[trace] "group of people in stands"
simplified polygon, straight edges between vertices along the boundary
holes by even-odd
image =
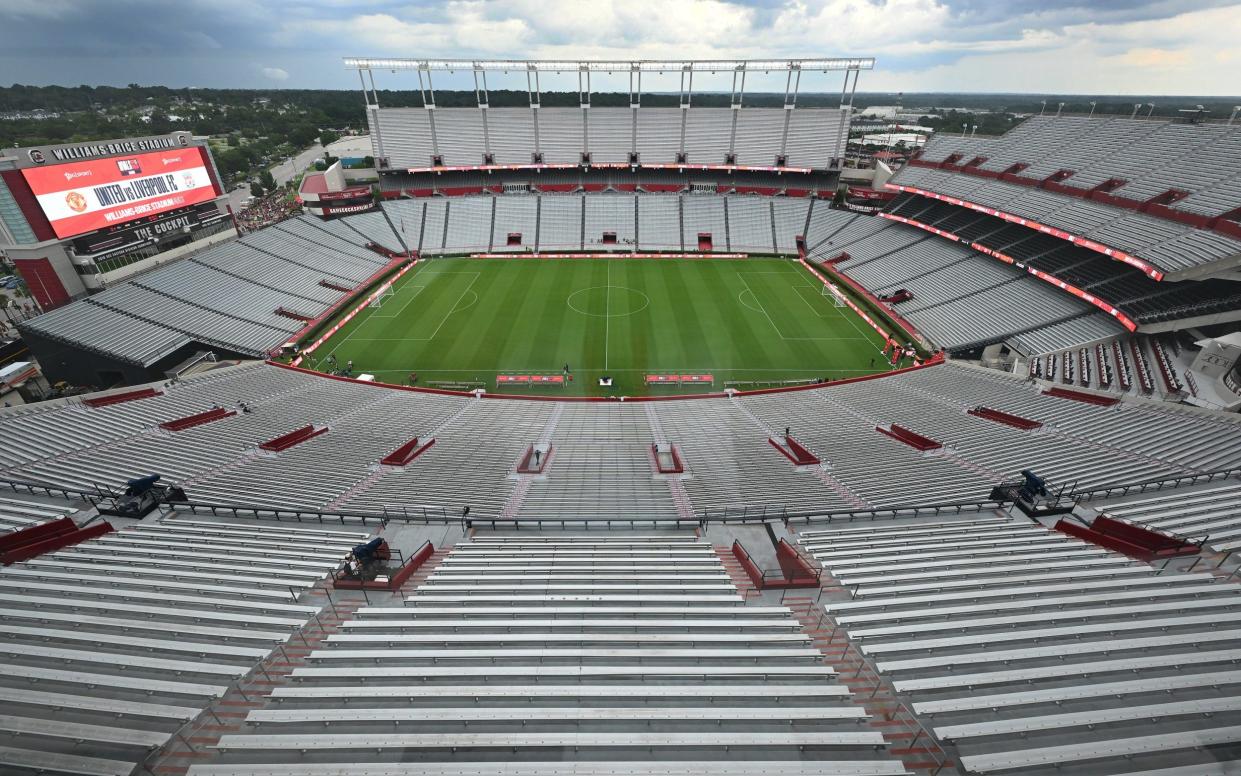
[[[299,202],[287,199],[284,191],[278,189],[262,198],[240,212],[236,216],[237,223],[243,232],[254,231],[284,220],[300,213],[303,208]]]

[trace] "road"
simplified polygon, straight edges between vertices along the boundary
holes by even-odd
[[[277,184],[282,185],[296,178],[297,175],[311,166],[315,160],[322,158],[324,148],[317,143],[296,155],[291,161],[283,161],[269,168]],[[250,196],[249,185],[245,184],[242,188],[231,190],[228,196],[228,203],[234,213],[239,212],[242,208],[242,202]]]

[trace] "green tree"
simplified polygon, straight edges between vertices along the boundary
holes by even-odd
[[[264,190],[262,186],[258,183],[250,183],[250,192],[253,197],[257,198],[261,198],[264,194]]]
[[[323,130],[319,136],[319,143],[325,147],[335,142],[340,139],[340,134],[332,130]]]
[[[265,191],[272,191],[276,189],[277,185],[270,170],[264,170],[260,173],[258,182]]]

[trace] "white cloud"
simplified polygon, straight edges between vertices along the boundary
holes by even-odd
[[[1155,3],[1146,20],[1129,22],[1115,14],[1070,8],[1015,11],[1010,15],[988,13],[984,19],[954,11],[950,0],[786,0],[767,11],[723,0],[461,0],[418,6],[372,4],[358,0],[340,19],[317,13],[288,13],[275,25],[271,40],[276,46],[304,47],[308,40],[320,41],[326,51],[348,46],[344,54],[405,57],[586,59],[797,58],[812,56],[876,56],[878,68],[861,79],[862,90],[998,91],[1227,94],[1237,92],[1235,31],[1241,28],[1241,4],[1177,13],[1173,3]],[[341,0],[340,7],[352,6],[355,0]]]
[[[280,68],[270,67],[262,67],[262,73],[266,78],[277,81],[287,81],[291,75],[285,70]]]

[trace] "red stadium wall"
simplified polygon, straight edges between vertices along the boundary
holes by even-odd
[[[18,273],[26,283],[31,294],[45,312],[68,303],[71,298],[47,257],[36,259],[13,259],[12,261]]]

